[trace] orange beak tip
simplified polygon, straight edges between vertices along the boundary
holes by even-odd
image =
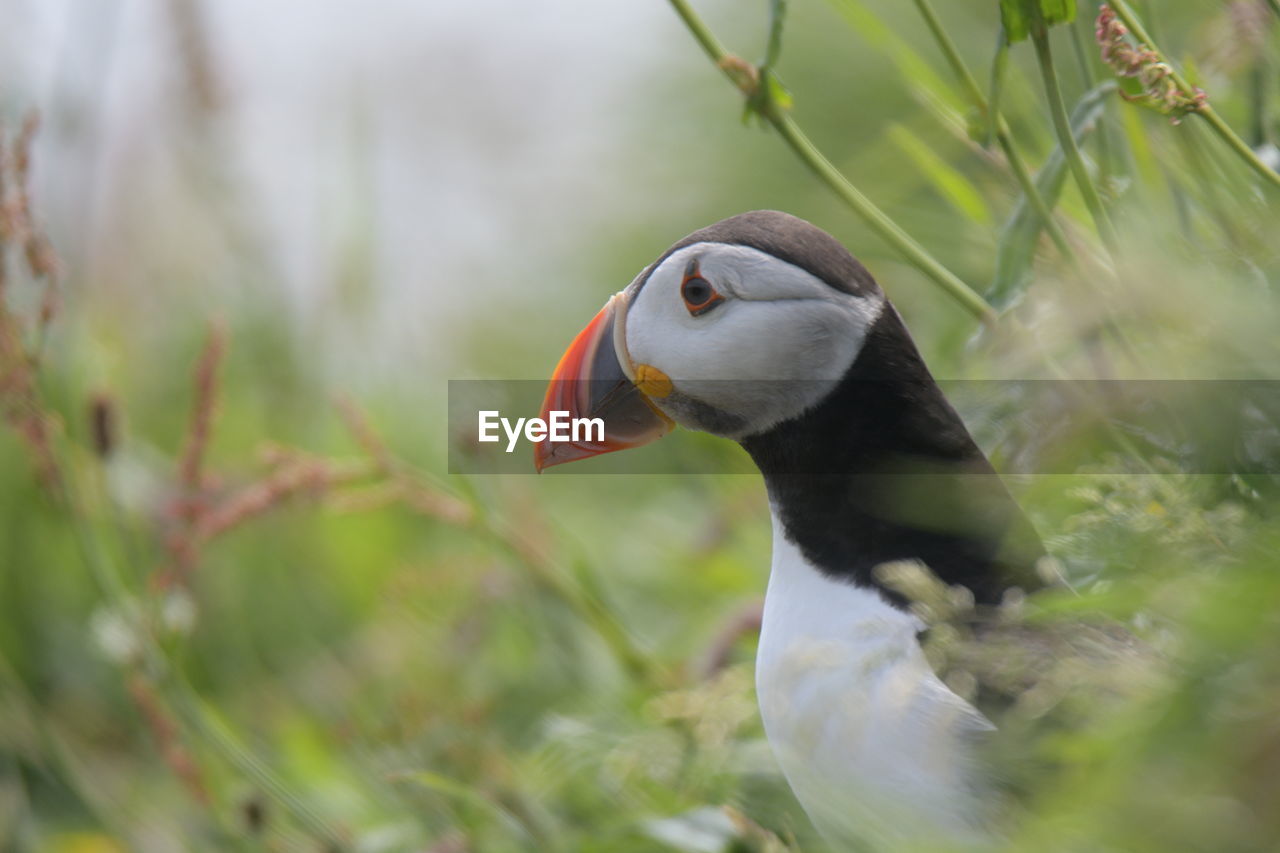
[[[575,338],[559,361],[543,400],[540,417],[544,424],[550,423],[553,415],[567,416],[576,425],[582,420],[601,422],[603,429],[596,434],[589,426],[584,437],[579,438],[575,426],[572,440],[544,438],[534,446],[534,466],[539,473],[551,466],[647,444],[669,431],[674,424],[646,395],[643,388],[635,383],[621,363],[626,359],[625,349],[618,336],[625,325],[625,302],[615,295]]]

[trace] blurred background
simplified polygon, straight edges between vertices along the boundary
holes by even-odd
[[[1033,49],[1014,44],[997,88],[1013,144],[1051,205],[1068,254],[1029,215],[1025,191],[915,5],[884,0],[792,0],[778,73],[795,100],[791,115],[852,183],[1001,313],[988,329],[885,243],[744,106],[666,3],[157,0],[0,0],[0,122],[6,167],[0,333],[0,597],[0,848],[25,851],[312,850],[394,851],[822,849],[774,768],[756,716],[751,671],[754,620],[769,568],[768,518],[760,482],[752,476],[459,476],[446,473],[448,379],[545,379],[574,332],[665,247],[691,230],[752,207],[785,209],[832,231],[870,268],[898,306],[937,375],[955,379],[1276,379],[1280,360],[1280,193],[1201,119],[1121,99],[1095,40],[1093,7],[1051,32],[1059,81],[1094,183],[1117,228],[1118,246],[1105,245],[1063,163]],[[1274,446],[1235,446],[1226,470],[1189,474],[1177,442],[1120,430],[1120,440],[1063,437],[1080,454],[1077,474],[1013,477],[1014,487],[1082,596],[1040,603],[1044,620],[1102,614],[1138,633],[1168,665],[1136,695],[1074,708],[1081,673],[1007,688],[1021,813],[1010,850],[1273,850],[1280,846],[1280,595]],[[1133,3],[1164,55],[1192,79],[1264,168],[1280,162],[1280,12],[1271,0],[1186,3]],[[988,99],[1001,21],[996,0],[938,2],[942,27]],[[696,7],[730,50],[755,63],[763,57],[771,4],[708,0]],[[1029,452],[1013,411],[974,411],[978,439],[998,462]],[[1275,429],[1274,409],[1224,417]]]

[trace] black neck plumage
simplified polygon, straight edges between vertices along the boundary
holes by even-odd
[[[943,582],[968,586],[979,603],[997,603],[1007,588],[1039,586],[1034,564],[1044,552],[1037,535],[933,379],[897,313],[887,304],[851,368],[823,402],[799,417],[741,441],[764,476],[771,502],[786,534],[810,562],[826,575],[884,589],[872,570],[883,562],[911,559],[923,561]],[[890,599],[902,604],[899,593],[885,589]]]

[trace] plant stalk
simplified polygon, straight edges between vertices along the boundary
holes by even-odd
[[[1032,28],[1031,37],[1034,44],[1048,100],[1054,128],[1071,171],[1102,240],[1112,254],[1118,250],[1118,242],[1113,228],[1074,139],[1053,61],[1049,38],[1048,29],[1042,22]]]
[[[1078,267],[1078,260],[1063,231],[1053,216],[1052,211],[1039,192],[1029,171],[1014,145],[1007,125],[997,110],[988,102],[928,0],[915,0],[915,4],[956,77],[976,109],[987,118],[987,126],[994,129],[994,135],[1020,188],[1039,217],[1061,255],[1072,267]]]
[[[814,145],[791,117],[770,108],[766,117],[807,167],[824,182],[879,235],[983,323],[992,323],[996,316],[993,308],[977,293],[933,257],[908,234],[844,177]]]
[[[995,311],[979,294],[938,261],[841,174],[808,138],[794,120],[768,98],[769,84],[766,73],[756,83],[759,92],[765,93],[758,111],[779,133],[804,164],[831,189],[883,239],[983,323],[990,324],[996,320]],[[739,89],[743,90],[740,59],[732,57],[685,0],[670,0],[670,4],[708,56]]]

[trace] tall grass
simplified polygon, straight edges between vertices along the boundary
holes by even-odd
[[[0,848],[22,850],[822,850],[771,761],[754,709],[750,661],[769,535],[758,484],[746,478],[451,478],[424,452],[422,433],[441,435],[407,400],[372,393],[359,403],[313,378],[308,351],[327,336],[286,347],[279,306],[229,307],[230,319],[209,324],[195,307],[136,372],[98,382],[99,330],[82,272],[56,256],[29,187],[36,121],[0,138],[0,534]],[[794,163],[757,164],[744,129],[699,112],[694,134],[723,143],[724,180],[703,176],[719,207],[757,199],[753,185],[841,235],[876,271],[943,375],[990,378],[1278,378],[1280,259],[1276,210],[1278,16],[1271,0],[1165,11],[1160,4],[1114,3],[1053,25],[1038,3],[902,4],[861,0],[769,4],[758,64],[732,53],[691,2],[670,0],[679,19]],[[1276,446],[1244,448],[1226,473],[1189,474],[1179,448],[1118,425],[1109,434],[1060,434],[1081,460],[1075,473],[1012,479],[1074,591],[1034,597],[978,619],[961,596],[899,566],[887,569],[934,624],[927,651],[953,688],[987,703],[1001,726],[993,756],[1011,793],[1007,850],[1275,850],[1279,842],[1280,572]],[[178,4],[196,112],[216,109],[213,58],[199,43],[197,4]],[[996,462],[1014,460],[1036,443],[1007,408],[974,425]],[[564,342],[532,323],[521,333],[551,360]],[[1020,26],[1000,6],[1025,14],[1028,44],[1006,38]],[[1271,426],[1276,411],[1220,413]],[[840,74],[854,61],[862,76],[846,92]]]

